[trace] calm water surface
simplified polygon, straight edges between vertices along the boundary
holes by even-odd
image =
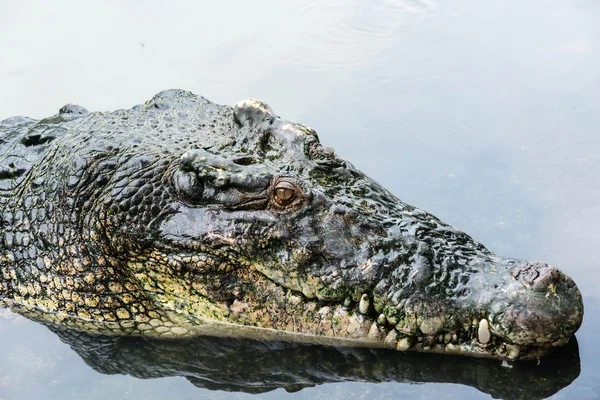
[[[105,2],[0,2],[0,119],[19,114],[39,118],[55,114],[62,105],[75,101],[93,111],[128,108],[167,88],[184,88],[226,105],[248,97],[264,99],[280,116],[315,127],[323,141],[407,202],[422,207],[504,255],[554,263],[574,278],[583,293],[586,309],[585,321],[577,336],[581,361],[578,379],[552,396],[558,399],[600,399],[600,164],[600,3],[594,0],[448,1],[374,0],[266,1],[182,1],[175,4],[157,1]],[[257,395],[200,388],[174,373],[172,377],[141,379],[113,371],[111,376],[94,371],[49,329],[5,312],[0,315],[0,399],[87,399],[298,398],[374,399],[403,398],[489,399],[484,380],[494,381],[500,373],[497,365],[482,368],[469,382],[451,380],[452,369],[436,358],[424,362],[410,379],[388,377],[389,383],[349,382],[327,383],[308,388],[290,387]],[[428,378],[426,371],[443,369],[436,379]],[[456,369],[470,370],[474,364],[456,363]],[[424,382],[415,386],[398,380]],[[536,377],[535,384],[544,384],[543,377]]]

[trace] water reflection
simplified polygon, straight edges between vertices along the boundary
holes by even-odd
[[[228,338],[198,337],[189,339],[167,340],[132,337],[93,336],[63,329],[50,328],[92,368],[103,374],[126,374],[139,378],[155,378],[171,376],[182,376],[197,387],[212,390],[260,393],[282,388],[290,392],[329,382],[393,382],[416,383],[435,382],[454,383],[471,386],[496,398],[507,399],[539,399],[548,397],[568,385],[580,375],[580,365],[578,345],[575,338],[566,346],[537,362],[502,363],[496,360],[397,352],[393,351],[352,348],[340,348],[279,342],[263,342]]]

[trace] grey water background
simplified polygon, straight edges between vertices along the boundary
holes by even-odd
[[[417,205],[476,238],[497,253],[518,258],[548,261],[574,277],[584,296],[586,315],[578,335],[582,371],[575,382],[552,397],[559,399],[600,399],[600,47],[600,2],[593,0],[522,0],[518,1],[450,0],[404,0],[228,1],[24,2],[0,1],[0,120],[17,114],[38,118],[54,115],[63,104],[74,102],[96,111],[132,107],[166,88],[184,88],[223,104],[233,104],[244,98],[255,97],[268,102],[279,116],[315,127],[322,141],[410,204]],[[198,389],[182,378],[138,379],[124,375],[103,375],[94,371],[45,327],[4,312],[0,318],[0,399],[88,399],[295,398],[299,399],[328,398],[360,399],[415,398],[474,399],[491,397],[468,386],[434,383],[415,385],[399,383],[330,383],[288,394],[281,389],[258,396]]]

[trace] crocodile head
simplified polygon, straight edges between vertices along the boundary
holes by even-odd
[[[146,242],[128,262],[137,283],[161,310],[167,310],[170,318],[188,334],[201,333],[321,342],[342,345],[375,346],[509,358],[533,358],[567,342],[581,324],[583,312],[582,297],[572,279],[554,267],[538,262],[523,262],[498,257],[465,234],[450,227],[428,213],[404,203],[319,142],[315,130],[278,118],[265,103],[250,99],[239,103],[230,114],[233,140],[217,148],[209,146],[185,151],[164,173],[169,200],[162,203],[160,216],[149,225]]]
[[[36,263],[38,269],[52,268],[55,278],[44,275],[45,289],[26,282],[17,286],[14,304],[28,307],[28,314],[41,313],[39,319],[84,330],[118,334],[182,335],[209,334],[462,354],[515,359],[536,358],[567,342],[582,323],[583,299],[573,280],[556,268],[541,262],[523,262],[496,256],[479,243],[422,210],[406,204],[323,145],[313,129],[278,118],[262,101],[245,100],[233,108],[216,105],[184,91],[167,91],[140,107],[121,112],[67,115],[37,125],[45,133],[56,122],[68,146],[59,144],[43,167],[47,175],[65,176],[65,184],[55,191],[67,198],[56,202],[75,231],[42,239],[58,245],[54,262],[49,255]]]

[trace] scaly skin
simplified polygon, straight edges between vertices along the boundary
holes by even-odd
[[[8,307],[32,319],[85,332],[121,335],[189,336],[201,334],[280,339],[340,345],[396,348],[517,359],[538,357],[567,342],[581,324],[584,310],[581,295],[573,281],[559,270],[544,263],[519,261],[498,257],[477,242],[425,212],[404,203],[321,144],[314,129],[278,118],[265,103],[250,99],[228,108],[183,91],[164,91],[142,106],[110,113],[93,113],[74,105],[63,107],[57,116],[39,121],[16,116],[0,123],[1,286],[0,299]]]

